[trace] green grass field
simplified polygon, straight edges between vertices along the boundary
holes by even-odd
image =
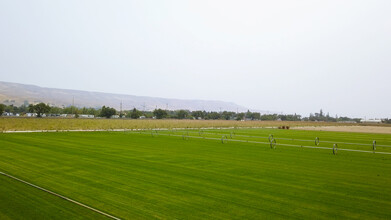
[[[188,131],[189,135],[197,138],[182,139],[182,134],[187,134],[187,131],[160,131],[152,137],[151,131],[141,132],[68,132],[0,134],[0,171],[14,176],[123,219],[262,219],[266,218],[297,219],[391,219],[391,155],[343,151],[338,151],[338,155],[333,155],[332,150],[282,146],[278,143],[314,146],[313,140],[317,137],[321,140],[319,147],[332,147],[332,142],[342,142],[354,144],[339,144],[339,148],[345,148],[372,151],[371,142],[376,139],[378,145],[391,145],[391,135],[268,129],[237,129],[233,130],[206,130],[200,135],[197,130]],[[97,219],[106,217],[37,189],[0,175],[0,219],[39,219],[46,218],[55,219],[86,218]],[[277,140],[276,149],[271,149],[268,144],[263,144],[229,141],[223,145],[219,139],[224,135],[230,136],[231,132],[235,132],[234,140],[267,142],[268,135],[272,133]],[[377,147],[377,151],[391,152],[390,147]],[[201,137],[216,138],[216,140],[205,139]]]

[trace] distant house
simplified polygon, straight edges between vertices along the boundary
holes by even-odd
[[[338,123],[358,123],[355,121],[338,121]]]
[[[364,123],[381,123],[382,122],[381,119],[366,119],[368,120],[364,119],[360,119],[362,120],[359,122]]]
[[[119,118],[119,115],[112,115],[111,118]]]
[[[92,115],[89,115],[83,114],[78,116],[80,117],[78,118],[93,118],[96,116]]]
[[[37,115],[37,113],[26,113],[26,117],[36,117]]]
[[[75,116],[75,114],[61,114],[60,117],[69,118],[74,118]]]

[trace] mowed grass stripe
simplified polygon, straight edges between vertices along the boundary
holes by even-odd
[[[2,175],[0,175],[0,207],[2,207],[0,213],[0,219],[27,219],[25,218],[34,219],[64,219],[68,218],[77,219],[109,219],[102,215],[52,195]]]
[[[338,132],[326,131],[314,131],[292,130],[266,129],[245,129],[247,130],[238,129],[236,133],[242,133],[247,134],[267,136],[272,133],[276,137],[290,138],[299,139],[304,139],[315,140],[315,137],[319,137],[321,140],[330,141],[344,142],[361,143],[372,144],[372,140],[377,140],[378,144],[391,145],[390,135],[386,134],[381,134],[359,133]]]
[[[361,160],[368,158],[351,154],[346,154],[337,158],[332,155],[313,150],[303,151],[299,149],[278,149],[273,151],[264,146],[249,144],[230,144],[225,145],[205,140],[194,140],[184,141],[177,138],[160,136],[155,138],[139,135],[119,133],[96,133],[87,135],[79,133],[61,135],[57,134],[37,136],[31,135],[15,137],[19,144],[7,149],[15,153],[12,157],[28,158],[28,155],[35,155],[36,160],[22,166],[33,166],[38,161],[47,161],[49,157],[62,163],[46,172],[45,165],[37,167],[36,172],[46,174],[45,178],[54,179],[47,184],[53,185],[57,179],[66,179],[72,185],[68,188],[61,186],[65,191],[76,191],[84,184],[86,189],[80,189],[87,196],[98,192],[97,202],[128,218],[134,217],[136,212],[132,212],[137,206],[127,209],[123,209],[133,201],[142,203],[144,217],[168,217],[183,216],[204,217],[218,218],[237,217],[255,218],[262,216],[287,217],[300,218],[314,216],[327,218],[334,217],[370,216],[372,218],[389,216],[388,211],[379,211],[379,207],[389,205],[389,198],[378,198],[379,202],[369,200],[379,195],[379,181],[370,181],[370,184],[378,187],[365,187],[365,176],[372,172],[381,158],[369,157],[369,169]],[[62,168],[69,166],[76,170],[83,178],[70,175]],[[350,160],[360,168],[358,172],[348,167],[337,168],[341,165],[350,164]],[[22,143],[24,139],[33,142],[33,147],[27,147]],[[389,176],[380,175],[379,179],[389,183]],[[25,155],[21,152],[14,152],[19,148],[30,151]],[[389,161],[385,161],[388,166],[382,168],[383,172],[389,171]],[[114,204],[106,205],[101,196]],[[73,157],[72,164],[63,161]],[[338,187],[332,188],[332,182],[338,183]],[[52,172],[56,169],[60,170],[58,175]],[[370,203],[375,205],[364,205],[360,203]],[[76,179],[78,185],[72,187]],[[344,174],[353,173],[347,176],[344,180]],[[13,143],[12,137],[7,144]],[[95,185],[96,181],[104,183]],[[324,176],[318,175],[324,171]],[[131,189],[136,189],[137,195]],[[118,201],[112,198],[118,196]],[[42,144],[44,140],[48,144]]]
[[[24,184],[42,191],[57,197],[65,200],[74,204],[90,210],[97,213],[107,217],[111,219],[115,219],[118,220],[120,219],[109,214],[96,209],[79,202],[76,201],[64,196],[54,192],[41,187],[23,180],[8,174],[4,173],[5,172],[0,172],[0,175],[2,175],[9,178]]]
[[[322,139],[320,140],[335,141],[339,141],[352,142],[372,144],[372,141],[375,140],[385,145],[391,145],[391,140],[388,134],[381,134],[359,133],[338,132],[326,131],[315,131],[293,130],[284,130],[276,129],[265,128],[261,129],[232,129],[234,130],[226,129],[214,129],[204,130],[204,132],[208,132],[215,133],[215,132],[227,134],[228,136],[232,131],[239,135],[254,136],[263,137],[268,138],[269,134],[273,134],[277,138],[284,138],[303,139],[314,140],[316,136]]]
[[[350,137],[346,139],[346,135],[341,135],[341,132],[334,132],[314,131],[310,132],[311,136],[309,136],[307,131],[289,130],[267,129],[246,129],[248,130],[239,129],[233,130],[221,129],[213,130],[205,130],[202,136],[207,137],[221,138],[224,134],[228,137],[228,141],[231,140],[230,136],[231,132],[235,133],[232,140],[244,140],[264,142],[268,142],[268,138],[269,134],[273,134],[274,138],[277,140],[277,144],[290,144],[300,146],[300,145],[307,146],[315,146],[315,138],[319,136],[320,140],[319,147],[325,147],[332,148],[334,143],[337,143],[339,149],[350,149],[368,151],[372,151],[373,140],[376,140],[377,144],[377,152],[384,152],[391,153],[391,147],[386,146],[391,146],[391,142],[390,138],[385,138],[391,135],[379,134],[362,134],[352,133]],[[177,133],[188,133],[193,136],[199,136],[198,132],[182,130]],[[161,133],[165,132],[165,134],[170,133],[167,131],[161,131]],[[250,135],[244,131],[249,131],[251,135]],[[255,134],[254,130],[258,131]],[[281,133],[282,130],[285,133]],[[327,133],[333,133],[331,135]]]

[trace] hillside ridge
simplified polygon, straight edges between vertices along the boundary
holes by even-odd
[[[47,103],[54,106],[63,107],[70,106],[74,101],[74,105],[78,107],[89,107],[98,108],[104,105],[119,109],[122,101],[122,109],[130,109],[134,108],[146,110],[152,110],[156,108],[168,109],[169,110],[185,109],[193,111],[195,110],[216,111],[222,110],[231,111],[247,111],[248,108],[231,102],[208,100],[197,100],[177,99],[131,95],[88,91],[65,89],[40,87],[40,86],[0,81],[0,103],[8,105],[12,104],[18,106],[25,104],[33,104],[41,102]]]

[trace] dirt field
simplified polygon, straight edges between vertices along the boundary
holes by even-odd
[[[371,126],[319,126],[317,127],[292,127],[292,129],[307,130],[327,131],[332,131],[351,132],[372,133],[378,133],[387,134],[391,134],[391,127]]]

